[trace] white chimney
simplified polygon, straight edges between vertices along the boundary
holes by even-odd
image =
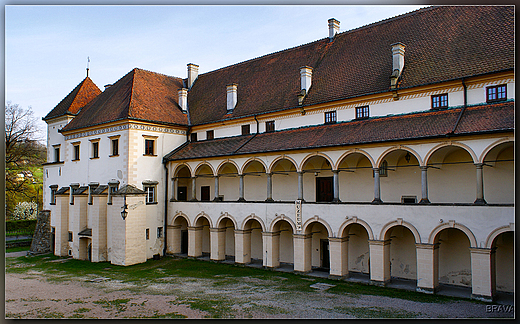
[[[228,112],[232,111],[235,107],[237,102],[237,85],[236,83],[232,83],[234,84],[227,85],[227,110]]]
[[[178,90],[178,102],[184,114],[187,110],[187,99],[188,89],[184,88],[182,88]]]
[[[301,90],[305,90],[306,94],[308,92],[310,87],[311,87],[312,71],[312,67],[306,66],[300,68],[301,84]]]
[[[188,74],[188,86],[187,84],[188,89],[192,89],[191,88],[198,75],[199,66],[195,64],[191,63],[190,62],[187,66]]]
[[[328,20],[329,34],[329,41],[332,41],[335,35],[335,34],[339,33],[339,30],[340,22],[334,18],[332,18]]]
[[[404,63],[405,45],[401,43],[397,42],[399,43],[392,44],[393,65],[393,69],[392,73],[393,75],[397,69],[398,71],[395,77],[399,77],[404,67]]]

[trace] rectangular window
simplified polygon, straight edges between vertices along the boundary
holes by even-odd
[[[249,135],[250,133],[250,125],[248,124],[246,125],[242,125],[242,135]]]
[[[144,184],[143,188],[146,194],[146,204],[155,204],[157,203],[156,196],[156,183],[158,182],[149,182],[146,184]],[[150,183],[154,183],[153,185]]]
[[[214,139],[214,131],[212,130],[208,130],[206,133],[206,139],[209,140]]]
[[[499,85],[495,86],[491,86],[486,88],[486,101],[488,102],[492,102],[503,101],[507,99],[507,90],[506,85]]]
[[[156,142],[152,139],[145,139],[145,155],[154,155],[154,142]]]
[[[325,112],[325,116],[324,114],[325,120],[325,124],[335,123],[337,121],[336,116],[336,111],[332,111],[328,112]]]
[[[158,227],[157,230],[157,238],[159,238],[163,237],[163,227]]]
[[[190,137],[191,142],[196,142],[197,140],[197,133],[192,133],[191,132]]]
[[[93,142],[92,145],[92,158],[99,158],[99,142]]]
[[[80,159],[80,145],[79,143],[77,144],[73,144],[73,161],[75,161]]]
[[[439,95],[435,95],[431,96],[431,108],[434,109],[448,108],[448,95],[446,94],[443,94]]]
[[[69,231],[68,234],[68,242],[73,242],[73,233]]]
[[[54,162],[59,162],[60,160],[60,146],[55,146],[54,149]]]
[[[356,119],[364,119],[369,117],[369,106],[364,106],[360,107],[356,107]]]
[[[149,228],[146,228],[146,240],[149,240]]]
[[[275,130],[275,121],[268,121],[264,124],[266,124],[266,132],[274,132]]]
[[[111,140],[112,152],[111,156],[118,156],[118,149],[119,139],[117,138]]]

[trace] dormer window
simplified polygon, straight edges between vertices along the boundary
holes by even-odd
[[[190,137],[191,142],[196,142],[197,140],[197,133],[192,133],[191,132]]]
[[[250,125],[248,124],[246,125],[242,125],[242,135],[249,135],[250,133]]]
[[[488,102],[492,102],[503,101],[507,99],[507,90],[506,85],[499,85],[495,86],[491,86],[486,88],[486,101]]]
[[[209,140],[214,139],[214,130],[208,130],[206,133],[206,139]]]
[[[431,96],[431,108],[433,109],[437,109],[448,108],[448,95],[446,94],[441,94],[439,95],[435,95]]]

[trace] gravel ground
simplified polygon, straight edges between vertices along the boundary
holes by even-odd
[[[165,277],[158,282],[138,286],[108,279],[91,282],[92,278],[78,277],[71,279],[60,280],[58,275],[43,274],[37,271],[30,270],[23,274],[6,273],[5,284],[5,306],[6,318],[95,318],[172,317],[203,318],[211,315],[215,316],[215,312],[205,312],[190,306],[194,302],[205,303],[214,310],[220,307],[222,312],[216,312],[219,318],[365,318],[398,317],[427,318],[469,318],[514,317],[514,312],[486,312],[486,304],[463,301],[440,303],[423,303],[388,297],[364,295],[341,295],[318,289],[307,292],[284,292],[276,289],[276,283],[286,279],[278,276],[268,280],[252,277],[244,277],[238,282],[231,280],[229,284],[219,285],[217,290],[212,279]],[[310,286],[321,281],[318,279],[306,278]]]

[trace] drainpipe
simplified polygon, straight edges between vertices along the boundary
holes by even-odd
[[[451,135],[453,135],[458,125],[467,106],[467,85],[465,84],[465,80],[463,76],[462,80],[463,90],[464,101],[464,105],[459,115],[454,127],[452,131],[446,134],[447,138],[448,137]]]
[[[165,204],[164,215],[165,215],[164,224],[164,232],[163,230],[164,235],[164,239],[163,256],[166,256],[167,244],[167,234],[168,208],[168,185],[169,187],[168,180],[169,173],[168,172],[167,162],[164,158],[163,161],[163,165],[165,169],[165,196],[164,200]]]

